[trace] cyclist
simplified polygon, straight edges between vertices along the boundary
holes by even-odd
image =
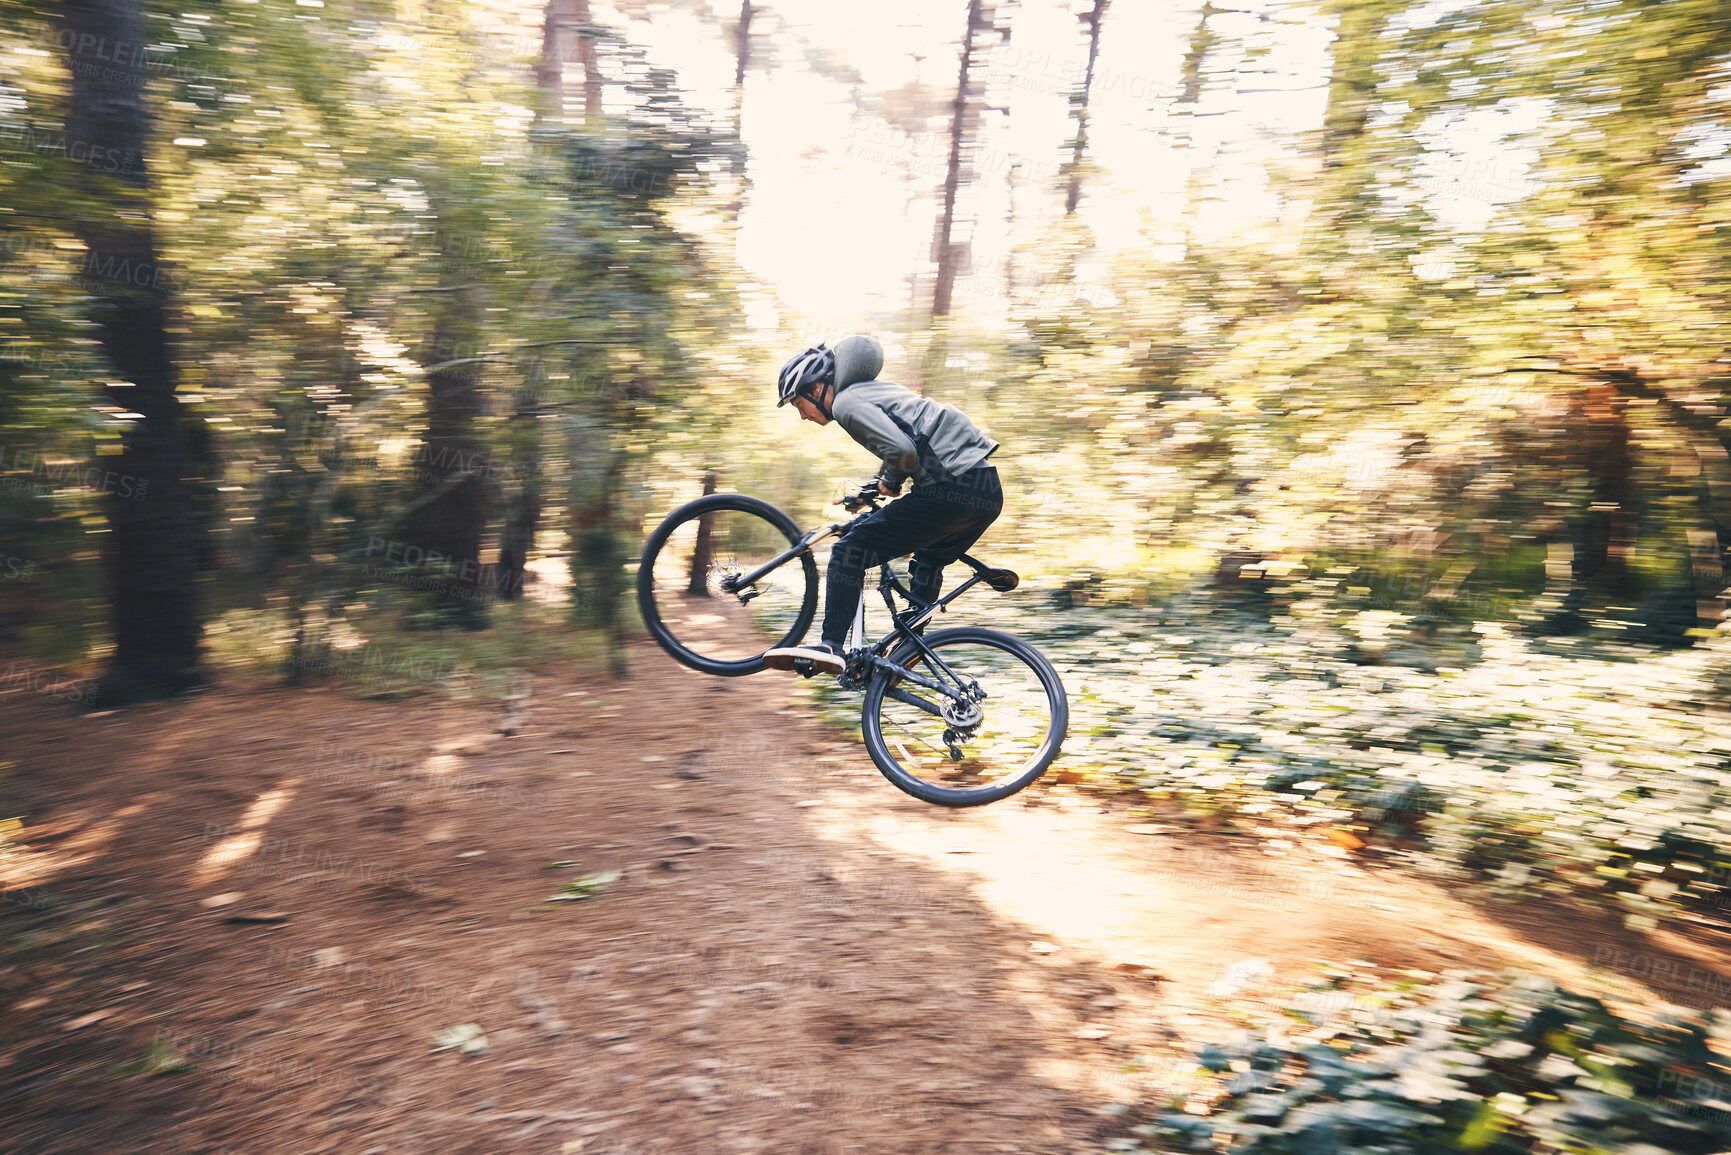
[[[834,422],[882,461],[876,479],[879,494],[896,497],[905,481],[914,484],[908,496],[852,521],[831,552],[826,579],[826,601],[818,643],[768,650],[763,661],[772,668],[795,669],[810,678],[815,672],[842,673],[846,664],[845,641],[862,595],[865,571],[910,552],[910,592],[921,606],[936,600],[942,587],[942,569],[965,553],[1001,513],[1003,497],[997,470],[986,461],[998,447],[958,409],[877,378],[884,362],[880,344],[868,336],[853,336],[838,342],[833,351],[820,343],[788,359],[778,377],[778,407],[791,401],[803,419],[821,426]]]

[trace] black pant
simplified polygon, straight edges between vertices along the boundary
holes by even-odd
[[[936,600],[942,587],[942,568],[956,560],[974,544],[1002,511],[1003,495],[996,467],[981,465],[955,481],[922,486],[881,509],[853,521],[833,549],[828,565],[825,608],[821,638],[839,647],[844,644],[862,594],[865,571],[910,552],[910,592],[922,605]]]

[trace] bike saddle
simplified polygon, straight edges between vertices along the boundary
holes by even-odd
[[[987,567],[980,571],[982,578],[987,585],[997,592],[1010,592],[1018,587],[1020,578],[1014,571],[1005,568]]]

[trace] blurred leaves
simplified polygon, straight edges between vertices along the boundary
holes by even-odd
[[[1731,857],[1722,834],[1731,806],[1731,744],[1704,710],[1722,694],[1731,661],[1723,636],[1692,650],[1524,639],[1495,624],[1423,638],[1351,609],[1359,597],[1342,588],[1324,600],[1305,578],[1290,585],[1313,596],[1257,613],[1254,595],[1221,590],[1172,598],[1156,609],[1114,604],[1050,612],[1037,589],[968,599],[967,615],[1029,638],[1051,657],[1064,677],[1071,704],[1070,736],[1060,768],[1084,769],[1101,790],[1134,792],[1155,802],[1157,819],[1217,817],[1259,840],[1298,840],[1342,854],[1369,852],[1403,861],[1423,873],[1475,879],[1501,893],[1549,893],[1609,902],[1634,917],[1665,918],[1682,911],[1717,918],[1731,900]],[[1373,626],[1394,635],[1375,659],[1355,650]]]
[[[1219,1073],[1217,1083],[1186,1088],[1195,1113],[1172,1113],[1136,1131],[1188,1150],[1283,1153],[1360,1150],[1436,1155],[1451,1151],[1522,1152],[1538,1149],[1581,1153],[1639,1150],[1707,1155],[1731,1140],[1731,1114],[1723,1108],[1731,1068],[1708,1044],[1713,1027],[1699,1016],[1667,1016],[1653,1022],[1623,1017],[1601,1002],[1532,976],[1451,975],[1423,986],[1369,982],[1344,976],[1317,984],[1341,1009],[1301,1036],[1249,1030],[1197,1053],[1201,1070]]]

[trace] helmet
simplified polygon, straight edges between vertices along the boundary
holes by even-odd
[[[786,403],[802,390],[810,386],[831,380],[835,369],[835,356],[825,345],[820,344],[795,355],[784,364],[778,379],[778,407]]]

